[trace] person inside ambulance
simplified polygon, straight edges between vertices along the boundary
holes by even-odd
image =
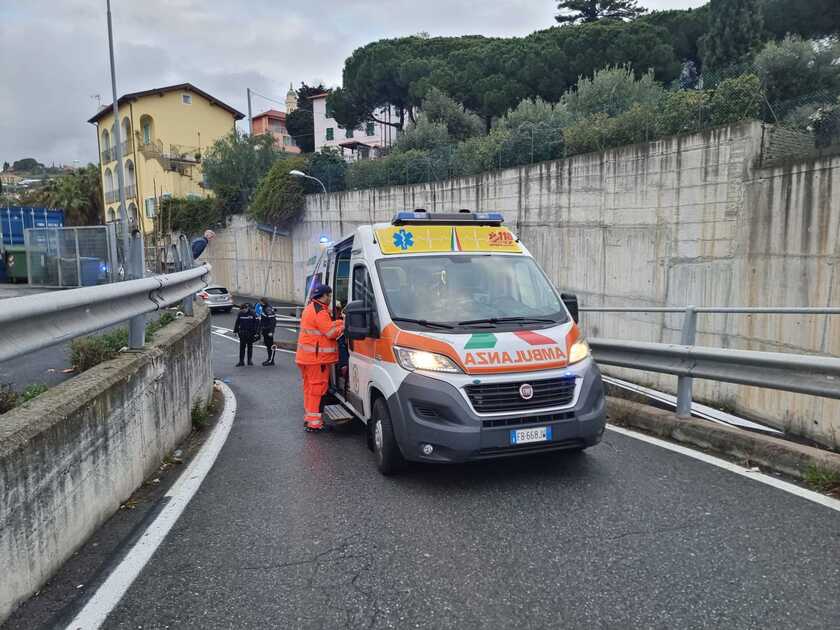
[[[325,285],[316,285],[311,294],[312,299],[304,310],[301,319],[301,326],[295,360],[301,372],[303,382],[304,404],[305,411],[304,426],[307,431],[322,431],[324,427],[321,410],[321,401],[328,389],[330,366],[338,362],[339,357],[338,338],[342,336],[344,331],[344,323],[342,319],[334,320],[330,314],[329,308],[332,292],[330,287]]]

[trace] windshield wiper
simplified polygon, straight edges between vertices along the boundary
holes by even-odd
[[[396,322],[401,322],[412,323],[420,325],[426,327],[435,327],[449,329],[453,329],[455,326],[441,322],[437,322],[420,319],[415,319],[399,317],[393,317],[392,320]]]
[[[458,322],[458,325],[489,324],[520,322],[551,323],[557,323],[555,319],[523,317],[507,317],[505,318],[491,318],[463,321]]]

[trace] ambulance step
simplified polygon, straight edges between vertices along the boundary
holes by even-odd
[[[351,420],[353,417],[342,405],[336,404],[334,405],[328,405],[324,407],[324,413],[331,421],[342,421]]]

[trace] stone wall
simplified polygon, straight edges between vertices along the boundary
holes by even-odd
[[[462,208],[501,212],[560,289],[578,294],[583,305],[638,306],[824,306],[840,302],[840,157],[793,161],[772,169],[759,169],[763,130],[759,123],[746,123],[614,150],[431,184],[309,196],[303,217],[293,230],[294,297],[301,300],[307,271],[320,249],[317,241],[323,235],[334,241],[365,222],[390,220],[396,210],[453,211]],[[698,345],[774,351],[840,353],[840,317],[750,316],[700,316]],[[840,405],[836,401],[695,380],[696,396],[840,450]],[[589,336],[668,342],[678,342],[681,315],[584,314],[582,323]],[[624,371],[636,381],[673,392],[676,378]]]
[[[118,358],[95,367],[54,388],[25,405],[0,417],[0,608],[0,623],[21,602],[38,590],[71,555],[144,481],[191,431],[191,410],[195,402],[207,402],[213,390],[210,348],[210,319],[206,308],[196,304],[196,316],[179,320],[162,329],[149,349],[121,354]]]

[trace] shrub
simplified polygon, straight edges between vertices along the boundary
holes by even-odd
[[[22,402],[28,402],[47,391],[48,389],[47,385],[43,384],[31,384],[25,388],[21,396]]]
[[[577,122],[565,129],[565,139],[568,153],[571,155],[601,151],[608,147],[614,121],[608,114],[603,112],[593,114]]]
[[[336,148],[324,147],[320,152],[311,154],[308,159],[308,174],[323,181],[328,192],[336,192],[345,190],[345,179],[347,163]],[[302,183],[307,194],[323,192],[320,185],[312,180],[304,180]]]
[[[81,373],[103,362],[113,359],[123,347],[128,346],[128,330],[124,328],[119,328],[102,335],[84,337],[72,340],[70,347],[70,362]]]
[[[810,116],[809,121],[810,121],[809,128],[814,134],[815,138],[815,143],[818,148],[824,148],[840,140],[840,103],[837,105],[826,106],[820,108]]]
[[[248,214],[259,222],[274,224],[284,224],[296,218],[303,211],[304,201],[304,189],[300,179],[289,174],[293,170],[305,171],[307,167],[306,159],[297,157],[277,160],[266,175],[259,182],[253,200],[248,209]]]
[[[430,152],[413,149],[400,152],[393,153],[379,160],[363,160],[355,162],[348,166],[347,173],[347,179],[348,187],[353,189],[418,183],[428,181],[436,171]]]
[[[592,78],[580,77],[576,88],[568,91],[561,101],[576,119],[602,113],[614,116],[629,110],[634,104],[647,105],[656,105],[664,95],[664,89],[654,78],[653,72],[649,71],[637,80],[630,66],[615,66],[596,71]]]
[[[763,102],[763,94],[759,78],[753,74],[745,74],[740,76],[722,81],[715,89],[710,100],[710,120],[713,125],[723,125],[737,122],[747,119],[757,119],[760,115]]]
[[[467,111],[456,101],[440,90],[433,87],[427,93],[422,103],[421,109],[426,119],[431,122],[444,124],[450,139],[457,141],[461,141],[471,137],[482,135],[484,131],[484,124],[481,118],[472,112]]]
[[[88,336],[75,339],[70,344],[70,362],[81,373],[101,363],[115,358],[121,349],[127,347],[129,343],[129,336],[127,328],[117,328],[101,335]],[[145,329],[147,343],[151,341],[156,333],[165,326],[176,320],[176,315],[171,312],[165,312],[156,320],[147,322]]]
[[[202,404],[201,402],[196,402],[191,411],[191,421],[194,429],[197,431],[203,430],[208,424],[210,414],[209,409],[209,405]]]
[[[3,414],[11,410],[18,405],[18,394],[13,389],[10,384],[0,384],[0,414]]]
[[[660,105],[658,116],[659,129],[662,134],[669,135],[695,132],[707,126],[709,115],[709,96],[705,91],[681,90],[676,92],[671,92],[666,95]]]
[[[840,55],[840,46],[837,42],[823,43],[803,39],[796,35],[789,35],[782,41],[769,41],[755,57],[754,62],[757,74],[769,100],[773,102],[789,100],[819,91],[840,88],[840,66],[834,62]]]
[[[152,340],[156,333],[160,331],[162,328],[176,320],[176,315],[172,312],[166,311],[156,320],[147,322],[146,327],[146,340],[148,341]]]
[[[407,128],[398,138],[393,146],[392,153],[400,153],[413,150],[428,151],[450,144],[451,140],[445,123],[439,122],[432,122],[421,114],[415,124]]]
[[[160,223],[166,230],[182,232],[190,236],[203,233],[204,230],[221,225],[222,215],[218,200],[214,198],[164,198],[161,204],[159,219]]]
[[[489,135],[471,138],[461,143],[455,148],[452,169],[452,176],[468,176],[499,168],[500,162],[500,157],[504,157],[503,147],[510,141],[511,135],[509,131],[503,128],[497,128],[492,130]]]

